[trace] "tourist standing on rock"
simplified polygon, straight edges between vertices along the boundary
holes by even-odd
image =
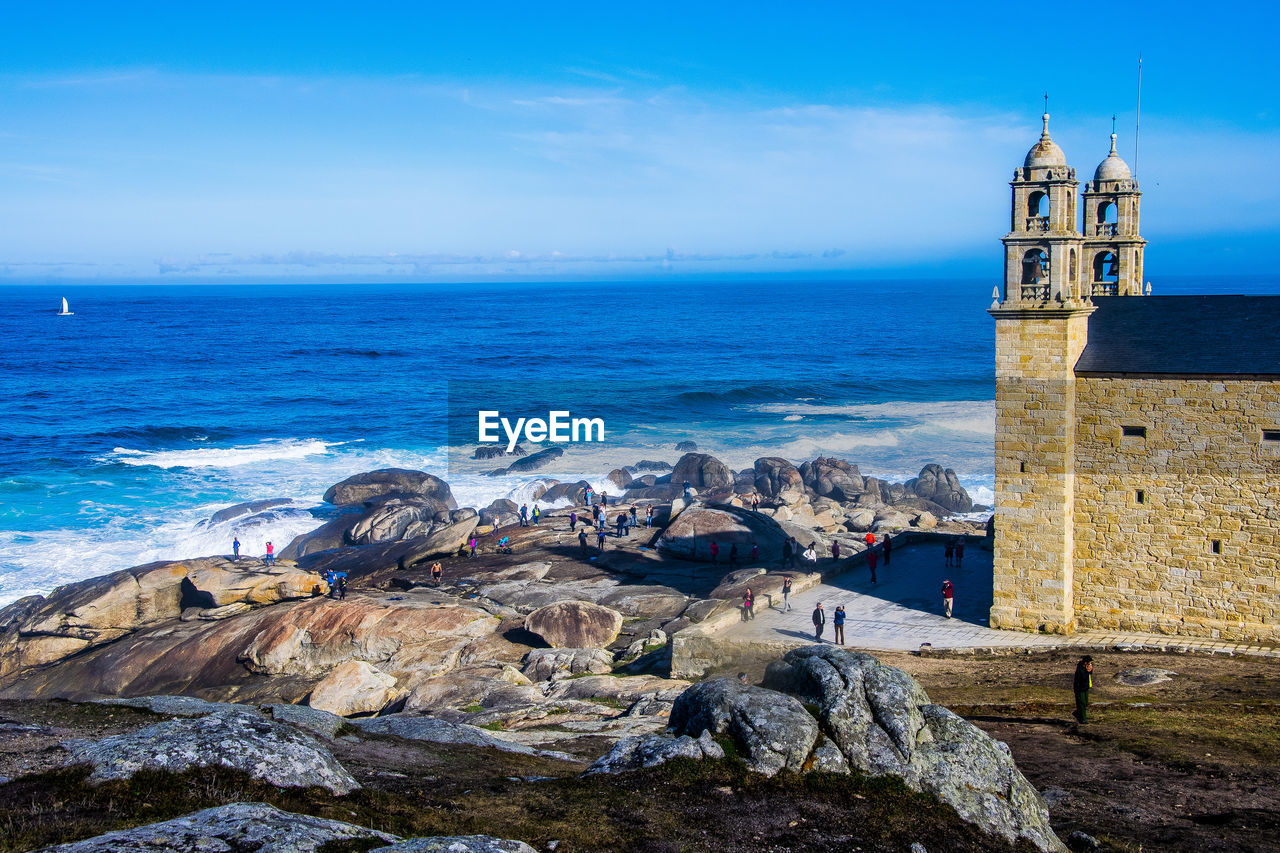
[[[947,619],[952,618],[954,595],[954,590],[951,580],[947,579],[943,582],[941,590],[943,598],[944,612]]]
[[[759,499],[758,495],[752,495],[751,508],[753,512],[757,512],[759,508]]]
[[[520,527],[528,527],[528,505],[523,503],[519,511],[520,521]]]
[[[864,540],[868,548],[874,547],[875,543],[875,534],[869,531],[865,534]]]
[[[627,516],[625,512],[623,512],[618,515],[616,523],[616,536],[619,538],[623,537],[626,533],[627,527]]]
[[[890,561],[892,545],[892,540],[890,535],[886,534],[882,541],[882,545],[884,561],[884,564],[887,568],[890,564]]]
[[[1089,693],[1092,687],[1092,679],[1093,665],[1091,656],[1086,655],[1081,658],[1076,667],[1073,682],[1073,690],[1075,695],[1076,709],[1073,714],[1079,723],[1083,724],[1087,723],[1087,709],[1089,702]]]
[[[601,504],[602,507],[608,507],[608,499],[607,492],[600,492]]]
[[[476,554],[477,541],[476,537],[473,533],[469,538],[468,543],[469,552],[469,557],[474,558]]]
[[[944,547],[945,567],[953,567],[955,548],[955,543],[954,536],[946,540]]]
[[[846,612],[842,605],[837,607],[833,615],[833,627],[835,638],[835,642],[840,645],[844,645],[844,628],[846,617]]]
[[[783,605],[782,612],[788,612],[792,609],[789,600],[792,588],[792,578],[788,575],[784,576],[782,588]]]
[[[592,506],[592,502],[593,490],[590,486],[584,489],[584,498],[586,506]]]
[[[631,518],[629,527],[634,527],[638,525],[638,507],[633,504],[630,509],[630,516]]]
[[[598,550],[603,553],[607,534],[605,527],[603,525],[597,529],[598,546]]]
[[[870,573],[870,579],[873,584],[877,582],[876,568],[878,559],[876,549],[872,548],[866,552],[867,563]]]
[[[646,512],[646,526],[652,529],[654,518],[654,510],[652,505],[648,505]]]
[[[607,512],[602,508],[600,508],[597,520],[597,525],[602,532],[607,528],[608,522]]]
[[[759,547],[757,543],[753,541],[750,555],[750,559],[752,563],[758,562],[759,554]]]
[[[716,541],[712,540],[710,543],[710,549],[711,561],[713,566],[718,566],[719,546]]]
[[[347,574],[344,572],[338,574],[337,579],[338,598],[345,601],[347,584]]]
[[[737,568],[738,560],[738,548],[736,543],[732,543],[729,555],[729,566],[731,570]]]
[[[570,522],[570,526],[571,532],[575,530],[578,519],[576,511],[571,511],[569,518]]]
[[[540,518],[540,509],[535,505],[532,511],[532,521],[535,526],[539,524]]]
[[[954,566],[958,568],[962,566],[965,544],[963,538],[957,538],[955,548],[955,557]]]
[[[839,542],[833,540],[831,547],[831,554],[833,562],[838,562],[840,558],[840,547]]]
[[[265,560],[266,565],[275,565],[274,548],[273,543],[268,540],[265,544],[266,551]]]
[[[821,642],[822,634],[825,626],[826,618],[820,601],[816,606],[811,618],[815,629],[815,642]]]
[[[811,543],[803,553],[803,558],[810,563],[817,563],[818,558],[816,550],[816,543]]]
[[[754,620],[754,594],[749,586],[744,593],[743,604],[743,621]]]
[[[578,537],[582,556],[586,556],[588,545],[586,529],[579,532]]]
[[[239,560],[240,544],[238,537],[233,537],[233,560],[237,561]]]
[[[430,575],[433,585],[437,587],[440,585],[442,578],[442,564],[437,560],[430,568]]]

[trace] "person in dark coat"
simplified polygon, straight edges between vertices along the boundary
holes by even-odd
[[[587,532],[584,530],[579,532],[578,539],[582,555],[586,556],[588,547]]]
[[[1089,702],[1089,694],[1092,687],[1092,679],[1093,665],[1091,656],[1086,655],[1081,658],[1076,667],[1073,680],[1073,690],[1075,695],[1076,709],[1073,714],[1080,724],[1087,724],[1087,709]]]
[[[882,544],[884,563],[886,569],[890,564],[892,547],[890,534],[886,534],[883,539]]]
[[[812,620],[815,630],[815,642],[821,642],[822,635],[826,622],[826,618],[821,603],[817,603],[812,615]]]

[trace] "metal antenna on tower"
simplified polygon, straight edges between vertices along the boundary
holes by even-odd
[[[1140,52],[1138,63],[1137,94],[1137,102],[1135,122],[1134,159],[1133,177],[1135,181],[1137,180],[1138,172],[1139,137],[1140,123],[1141,99],[1142,67],[1142,57]]]

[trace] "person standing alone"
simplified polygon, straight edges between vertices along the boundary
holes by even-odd
[[[820,601],[816,606],[811,618],[815,629],[815,642],[821,642],[823,630],[824,630],[826,618]]]
[[[833,615],[833,628],[835,636],[835,642],[840,645],[844,645],[844,628],[846,617],[846,612],[842,605],[837,607]]]
[[[876,567],[877,565],[877,551],[873,548],[866,551],[866,558],[870,573],[870,579],[872,583],[877,583]]]
[[[954,595],[954,590],[950,579],[945,579],[942,585],[941,592],[943,597],[944,611],[946,618],[952,618]]]
[[[882,540],[882,545],[884,564],[886,568],[890,565],[891,551],[892,549],[891,536],[887,533]]]
[[[1076,708],[1073,714],[1079,723],[1083,724],[1087,723],[1087,710],[1089,702],[1089,695],[1092,685],[1092,679],[1093,665],[1091,656],[1086,655],[1081,658],[1076,667],[1073,680],[1073,689],[1075,696]]]
[[[239,561],[240,551],[240,542],[237,536],[233,540],[233,558],[235,561]]]
[[[269,541],[264,544],[266,549],[265,562],[268,565],[275,565],[274,547],[272,542]]]
[[[787,612],[792,609],[789,600],[792,588],[792,580],[790,576],[785,576],[783,582],[782,588],[783,606],[783,612]]]

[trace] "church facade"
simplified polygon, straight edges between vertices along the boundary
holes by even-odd
[[[989,311],[996,323],[996,402],[993,627],[1068,633],[1083,627],[1268,642],[1280,639],[1280,296],[1152,296],[1142,277],[1146,241],[1139,235],[1141,193],[1112,136],[1110,152],[1081,191],[1074,170],[1050,135],[1046,113],[1041,137],[1013,175],[1011,229],[1005,237],[1005,281]]]

